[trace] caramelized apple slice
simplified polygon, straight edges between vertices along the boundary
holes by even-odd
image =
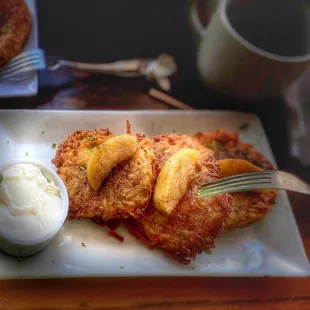
[[[262,171],[262,169],[245,160],[237,159],[224,159],[218,161],[220,168],[219,174],[220,178],[222,178],[245,173],[250,173]],[[257,189],[252,191],[257,192],[271,191],[272,190],[262,189]]]
[[[218,161],[220,167],[219,176],[222,178],[239,174],[257,172],[262,171],[262,169],[245,160],[237,159],[224,159]]]
[[[199,152],[196,150],[187,148],[179,151],[174,154],[170,158],[164,165],[157,178],[154,194],[153,200],[155,208],[162,213],[167,215],[171,213],[185,193],[187,189],[188,183],[191,177],[195,170],[195,166],[199,158]]]
[[[137,150],[138,146],[137,137],[130,135],[121,135],[109,139],[96,148],[88,162],[87,167],[87,177],[90,184],[93,190],[98,191],[102,183],[108,175],[111,170],[119,163],[128,159],[134,155]]]

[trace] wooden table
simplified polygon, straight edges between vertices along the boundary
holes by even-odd
[[[124,309],[204,309],[208,306],[212,309],[237,309],[241,307],[255,309],[260,309],[264,307],[268,309],[310,309],[310,278],[305,279],[239,278],[122,278],[113,279],[97,278],[95,279],[77,279],[5,281],[0,281],[0,309]],[[145,81],[128,81],[106,78],[96,82],[92,80],[87,84],[75,83],[63,89],[57,89],[52,100],[42,100],[52,90],[48,89],[35,98],[27,99],[16,99],[6,102],[6,107],[49,108],[59,108],[72,109],[76,108],[99,109],[124,108],[137,109],[168,109],[166,105],[149,97],[143,87]],[[290,194],[290,198],[308,255],[310,255],[310,216],[309,211],[310,197],[296,194]],[[295,171],[288,163],[289,170]],[[36,101],[42,101],[41,105]]]
[[[196,108],[245,110],[255,112],[261,117],[274,153],[281,169],[293,172],[310,182],[310,170],[291,157],[289,149],[287,110],[282,99],[278,98],[272,101],[250,105],[231,99],[223,98],[209,90],[202,84],[195,69],[194,48],[187,26],[183,8],[186,2],[177,0],[148,2],[150,12],[141,17],[143,27],[137,22],[129,23],[130,9],[136,13],[137,7],[145,6],[144,1],[132,1],[132,8],[120,9],[120,1],[107,1],[110,7],[102,19],[100,32],[106,41],[92,49],[89,45],[97,40],[88,37],[99,26],[94,27],[91,17],[95,9],[100,11],[101,2],[92,1],[93,6],[85,5],[86,1],[66,1],[64,6],[58,1],[39,1],[40,45],[49,53],[72,59],[88,61],[108,61],[133,57],[150,56],[163,51],[168,52],[176,57],[180,70],[179,74],[173,78],[170,94]],[[108,278],[87,279],[22,280],[0,281],[0,309],[166,309],[263,309],[310,309],[310,278]],[[93,76],[85,80],[72,80],[66,72],[62,75],[43,72],[40,75],[40,89],[37,97],[28,98],[0,99],[0,108],[59,109],[168,109],[166,105],[147,96],[147,90],[156,85],[141,79],[128,80],[109,76]],[[290,198],[308,256],[310,255],[310,197],[290,193]],[[117,11],[121,11],[122,21],[113,26],[113,8]],[[130,35],[136,43],[126,49],[119,49]],[[73,31],[80,21],[81,11],[86,21],[78,34]],[[155,44],[146,34],[155,36],[158,28],[167,31],[155,37]],[[117,40],[112,44],[114,36],[122,34],[124,41]],[[77,49],[79,42],[87,42],[87,46]],[[160,24],[157,18],[158,12],[162,12]],[[132,34],[133,29],[141,32]],[[73,4],[75,9],[69,14]],[[64,29],[64,22],[69,23]],[[175,41],[171,43],[172,34]],[[58,21],[52,24],[57,16]],[[112,28],[115,34],[109,33]],[[141,36],[146,39],[141,42]],[[99,35],[97,31],[93,36]],[[161,10],[164,4],[165,10]]]

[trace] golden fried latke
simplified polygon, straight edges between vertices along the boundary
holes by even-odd
[[[136,135],[138,142],[138,149],[132,157],[114,167],[98,191],[94,191],[89,184],[87,177],[87,163],[91,156],[94,149],[111,137],[116,136],[108,130],[99,129],[92,131],[77,131],[72,134],[63,142],[58,147],[55,158],[52,161],[58,169],[58,173],[64,182],[68,191],[69,199],[69,218],[87,217],[94,218],[99,222],[104,221],[122,219],[131,216],[135,218],[139,217],[145,208],[151,196],[155,180],[155,158],[152,146],[152,141],[139,134]]]
[[[31,15],[27,6],[24,0],[0,0],[0,66],[2,66],[20,53],[24,46],[29,36],[31,28]]]
[[[194,136],[201,144],[213,150],[217,159],[243,159],[248,161],[254,165],[258,166],[264,170],[273,170],[274,168],[272,164],[260,153],[255,149],[253,145],[240,141],[239,137],[237,132],[227,131],[219,129],[212,132],[208,132],[198,133]]]
[[[195,167],[195,173],[191,175],[191,179],[189,183],[185,194],[181,199],[173,211],[169,215],[165,215],[156,210],[152,201],[139,221],[128,220],[126,224],[130,232],[145,242],[152,248],[157,248],[163,251],[168,256],[184,264],[188,264],[200,253],[214,247],[214,238],[221,232],[230,212],[232,201],[231,196],[227,194],[219,195],[202,199],[197,199],[198,185],[203,184],[218,178],[218,167],[212,151],[204,147],[188,136],[184,136],[175,134],[163,135],[153,138],[153,145],[155,154],[157,161],[157,176],[168,159],[180,149],[191,148],[199,151],[199,159]]]
[[[240,141],[237,132],[230,132],[220,129],[213,132],[199,133],[194,136],[201,144],[213,150],[217,159],[241,159],[246,160],[264,170],[273,170],[274,168],[270,162],[251,145]],[[234,201],[232,211],[229,216],[225,230],[227,231],[232,229],[245,227],[255,223],[263,219],[267,213],[268,210],[275,204],[276,194],[274,191],[265,191],[263,192],[248,192],[232,193]]]

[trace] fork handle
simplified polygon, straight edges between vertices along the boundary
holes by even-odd
[[[310,186],[299,178],[289,173],[282,171],[278,171],[272,176],[276,179],[275,182],[280,188],[286,189],[297,192],[306,194],[310,194]]]
[[[53,71],[63,67],[69,68],[74,70],[90,72],[103,73],[137,73],[139,70],[141,61],[137,60],[132,60],[118,61],[113,63],[103,64],[89,63],[77,62],[64,60],[60,60],[53,66],[46,67],[47,69]]]

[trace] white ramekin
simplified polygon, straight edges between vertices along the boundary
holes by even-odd
[[[49,232],[43,237],[31,240],[23,241],[13,237],[8,234],[0,229],[0,249],[9,254],[13,256],[29,256],[34,254],[40,251],[45,248],[58,232],[63,225],[67,217],[68,212],[69,202],[67,191],[65,186],[61,179],[53,169],[49,166],[35,159],[29,159],[19,158],[12,160],[8,161],[0,165],[0,173],[7,167],[13,164],[17,164],[24,163],[33,164],[39,167],[44,171],[50,174],[60,190],[62,206],[62,216],[59,222],[52,231]]]

